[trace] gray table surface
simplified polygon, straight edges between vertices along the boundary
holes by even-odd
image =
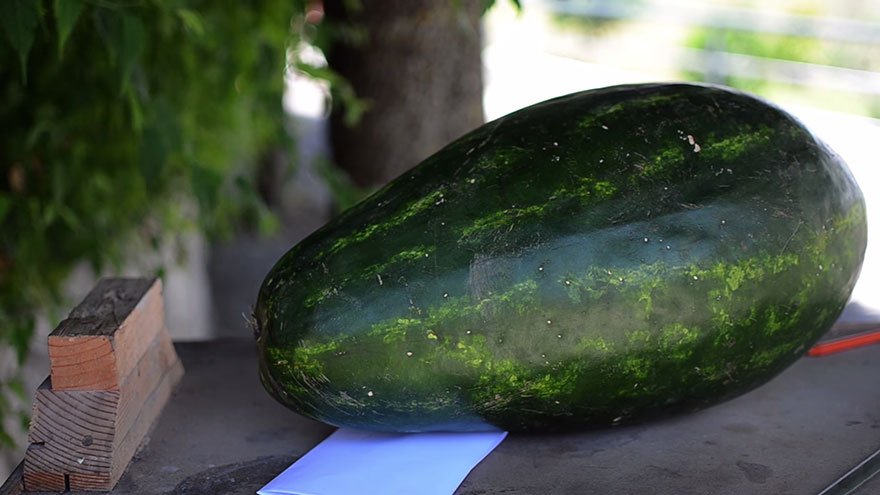
[[[880,345],[822,358],[804,358],[768,384],[744,396],[703,411],[648,423],[567,435],[511,435],[472,472],[458,490],[457,495],[618,494],[774,494],[816,494],[880,448]],[[250,341],[215,341],[177,345],[187,373],[151,434],[112,494],[195,494],[228,495],[251,494],[327,436],[333,428],[300,417],[274,402],[263,390],[257,378],[255,352]],[[880,476],[861,486],[855,494],[880,494]]]

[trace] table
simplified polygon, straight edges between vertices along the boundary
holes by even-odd
[[[631,494],[719,495],[762,494],[816,494],[880,447],[880,345],[822,358],[803,358],[771,382],[746,395],[704,411],[633,426],[625,426],[567,435],[511,435],[471,473],[456,493],[460,495]],[[255,347],[247,340],[224,340],[176,344],[187,373],[147,440],[112,493],[120,495],[228,495],[251,494],[328,435],[333,428],[300,417],[274,402],[263,390],[257,377]],[[856,494],[880,493],[880,475],[860,487]],[[16,494],[16,474],[12,475],[0,495]]]

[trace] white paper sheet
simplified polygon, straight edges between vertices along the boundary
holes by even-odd
[[[357,494],[386,495],[451,495],[474,467],[494,449],[506,436],[507,432],[402,434],[367,432],[340,428],[261,489],[258,495],[352,495]]]

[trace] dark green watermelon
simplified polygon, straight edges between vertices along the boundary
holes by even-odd
[[[255,309],[262,383],[277,400],[301,414],[333,425],[381,431],[568,430],[635,420],[667,412],[701,408],[760,386],[800,357],[838,318],[856,281],[866,245],[865,207],[861,193],[842,160],[790,115],[760,99],[721,87],[679,84],[617,86],[556,98],[491,122],[460,138],[289,250],[265,278]]]

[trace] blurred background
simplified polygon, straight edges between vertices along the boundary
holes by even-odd
[[[870,232],[876,232],[880,182],[875,164],[880,136],[880,10],[877,0],[266,0],[258,2],[156,1],[8,0],[0,8],[0,374],[0,482],[22,456],[32,392],[48,373],[45,337],[102,274],[159,275],[165,283],[169,328],[176,341],[250,336],[244,322],[265,273],[285,251],[337,213],[474,127],[527,105],[567,93],[621,83],[680,80],[705,81],[733,86],[762,95],[798,116],[848,161],[868,200]],[[880,315],[876,242],[871,242],[859,285],[844,316],[848,321],[876,321]]]

